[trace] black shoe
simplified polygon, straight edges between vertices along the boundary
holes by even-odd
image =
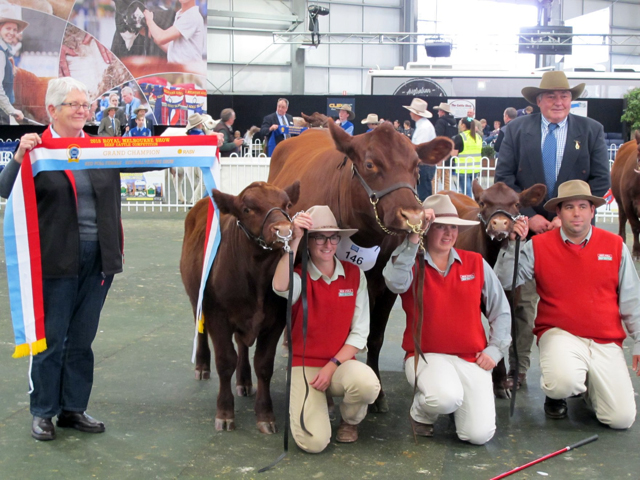
[[[105,431],[105,427],[104,423],[97,420],[88,415],[84,412],[74,412],[64,411],[58,415],[57,422],[57,426],[63,428],[73,428],[82,432],[89,433],[101,433]]]
[[[544,410],[547,417],[553,419],[564,419],[567,415],[567,404],[565,399],[554,399],[546,397],[544,406]]]
[[[511,391],[514,383],[515,371],[511,370],[508,374],[507,379],[505,382],[505,388]],[[518,380],[516,389],[519,390],[521,386],[526,385],[526,372],[518,373]]]
[[[55,428],[52,422],[52,418],[44,418],[36,416],[33,416],[31,435],[37,440],[43,441],[47,441],[54,440],[56,437]]]

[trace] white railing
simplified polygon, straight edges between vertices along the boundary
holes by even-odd
[[[158,183],[163,185],[162,197],[155,201],[127,201],[123,200],[122,207],[128,211],[171,211],[188,210],[200,199],[205,191],[198,169],[186,168],[173,174],[168,170],[157,172]],[[262,143],[258,141],[245,147],[242,156],[233,155],[229,157],[221,159],[221,190],[226,193],[237,195],[248,185],[254,181],[266,181],[269,173],[270,158],[266,157],[262,151]],[[448,166],[438,166],[433,184],[435,192],[446,189],[460,192],[462,188],[460,177],[455,171],[455,156]],[[483,166],[480,172],[474,176],[478,177],[483,188],[487,188],[494,183],[495,166],[487,158],[483,158]],[[618,208],[615,202],[598,208],[596,217],[597,221],[615,221],[618,216]],[[610,145],[609,150],[609,162],[611,167],[618,149],[617,145]],[[0,199],[0,208],[6,203],[5,199]]]

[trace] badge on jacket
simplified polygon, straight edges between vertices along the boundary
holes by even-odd
[[[339,289],[339,297],[347,297],[354,296],[354,292],[353,289]]]

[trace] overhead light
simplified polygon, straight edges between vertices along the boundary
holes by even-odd
[[[444,37],[444,36],[437,34],[432,35],[427,35],[425,39],[425,47],[427,56],[432,57],[450,57],[452,49],[452,44],[451,40]]]
[[[318,20],[318,16],[325,16],[329,14],[329,9],[325,7],[317,5],[311,5],[308,7],[309,17],[309,29],[311,32],[311,40],[314,47],[320,44],[319,24]]]

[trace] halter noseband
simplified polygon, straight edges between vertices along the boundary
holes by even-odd
[[[266,213],[261,225],[260,230],[260,236],[257,236],[250,232],[248,228],[238,219],[236,223],[239,228],[243,231],[248,238],[256,243],[265,250],[272,250],[272,247],[268,244],[264,238],[263,230],[267,220],[271,213],[275,211],[280,211],[290,222],[292,221],[290,217],[286,211],[279,207],[273,207]],[[281,241],[280,238],[285,238],[277,235],[279,239],[275,241]]]

